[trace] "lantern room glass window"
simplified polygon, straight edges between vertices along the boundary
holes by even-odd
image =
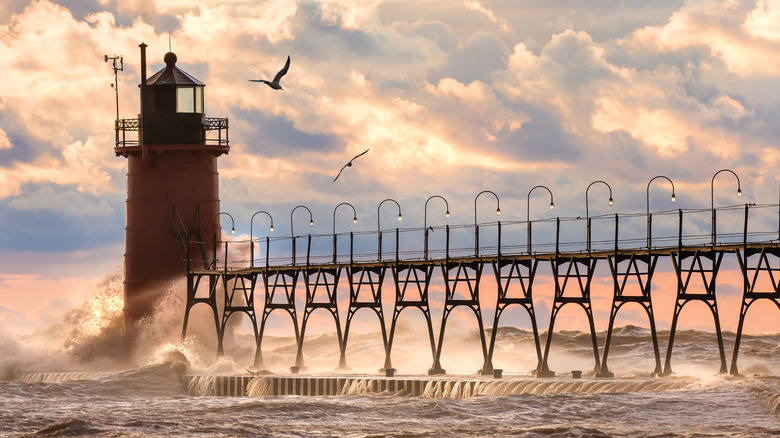
[[[196,86],[195,89],[195,112],[198,113],[204,113],[203,93],[204,89],[200,86]]]
[[[178,113],[203,113],[203,87],[197,86],[179,86],[177,89],[177,102],[176,107]]]

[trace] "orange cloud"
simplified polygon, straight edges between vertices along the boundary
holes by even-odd
[[[770,4],[764,1],[759,1],[756,8],[744,17],[744,26],[731,28],[723,24],[725,20],[741,15],[739,2],[699,2],[686,5],[672,15],[667,24],[657,27],[646,27],[635,32],[632,38],[635,42],[646,45],[660,52],[696,46],[706,46],[724,62],[730,71],[740,76],[765,75],[777,75],[780,71],[780,63],[773,54],[777,52],[778,46],[774,44],[776,31],[772,31],[767,25],[776,14],[777,7],[775,3]]]

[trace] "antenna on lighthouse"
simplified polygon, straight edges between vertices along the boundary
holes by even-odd
[[[113,85],[111,83],[111,87],[115,89],[116,109],[116,119],[119,120],[119,109],[118,86],[118,77],[117,75],[118,71],[123,71],[123,55],[115,55],[112,57],[107,56],[109,55],[104,55],[104,62],[112,61],[113,65],[113,71],[115,76]]]

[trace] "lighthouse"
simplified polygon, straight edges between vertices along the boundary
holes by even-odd
[[[214,243],[209,238],[221,231],[219,222],[218,157],[229,152],[227,118],[206,118],[204,84],[177,66],[177,56],[171,52],[164,55],[165,67],[146,79],[146,44],[141,44],[140,116],[134,119],[117,119],[115,125],[116,139],[115,154],[128,159],[124,268],[124,332],[126,349],[133,351],[143,328],[140,323],[153,313],[160,299],[176,281],[185,277],[186,269],[193,263],[201,265],[192,268],[208,266],[207,256],[212,253]]]

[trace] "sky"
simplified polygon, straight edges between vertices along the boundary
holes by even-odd
[[[780,0],[525,1],[511,0],[320,1],[42,0],[11,0],[0,3],[0,279],[0,328],[20,334],[45,325],[79,302],[87,289],[122,267],[126,160],[113,154],[115,103],[112,66],[103,56],[124,56],[124,70],[118,73],[119,117],[138,117],[139,43],[148,44],[148,76],[162,68],[169,43],[178,56],[178,66],[206,84],[206,116],[229,118],[231,151],[219,159],[221,209],[236,218],[237,236],[248,236],[253,212],[269,211],[280,235],[289,235],[289,213],[296,205],[307,205],[314,215],[313,233],[330,233],[334,205],[348,201],[357,209],[358,225],[340,216],[339,232],[375,230],[379,202],[392,197],[403,209],[403,227],[422,227],[425,201],[434,194],[446,198],[453,216],[445,220],[433,202],[426,217],[435,226],[494,221],[492,198],[474,196],[487,189],[500,197],[502,221],[584,216],[586,202],[591,216],[651,210],[700,209],[744,203],[777,204],[780,179],[776,171],[780,157]],[[735,262],[722,278],[723,328],[735,330],[741,289]],[[776,308],[761,304],[751,331],[778,332]],[[289,54],[292,63],[279,92],[247,80],[273,77]],[[712,329],[712,320],[703,306],[692,312],[686,327]],[[669,292],[660,299],[659,326],[668,328],[673,299]],[[555,196],[555,211],[549,212],[547,194],[537,190],[529,201],[529,189],[544,184]],[[666,181],[647,182],[661,174],[674,181],[677,202],[672,205]],[[693,233],[710,234],[708,215],[690,225]],[[366,149],[371,150],[333,182],[344,163]],[[735,178],[719,169],[732,169],[739,177],[743,198],[737,199]],[[393,207],[383,206],[380,215],[385,224],[395,218]],[[776,230],[777,216],[767,215],[759,224]],[[608,190],[593,181],[607,181],[616,205],[607,206]],[[721,226],[741,231],[739,215]],[[673,282],[668,261],[658,281]],[[609,282],[598,298],[609,307]],[[631,230],[645,236],[641,220]],[[602,317],[596,329],[607,328]]]

